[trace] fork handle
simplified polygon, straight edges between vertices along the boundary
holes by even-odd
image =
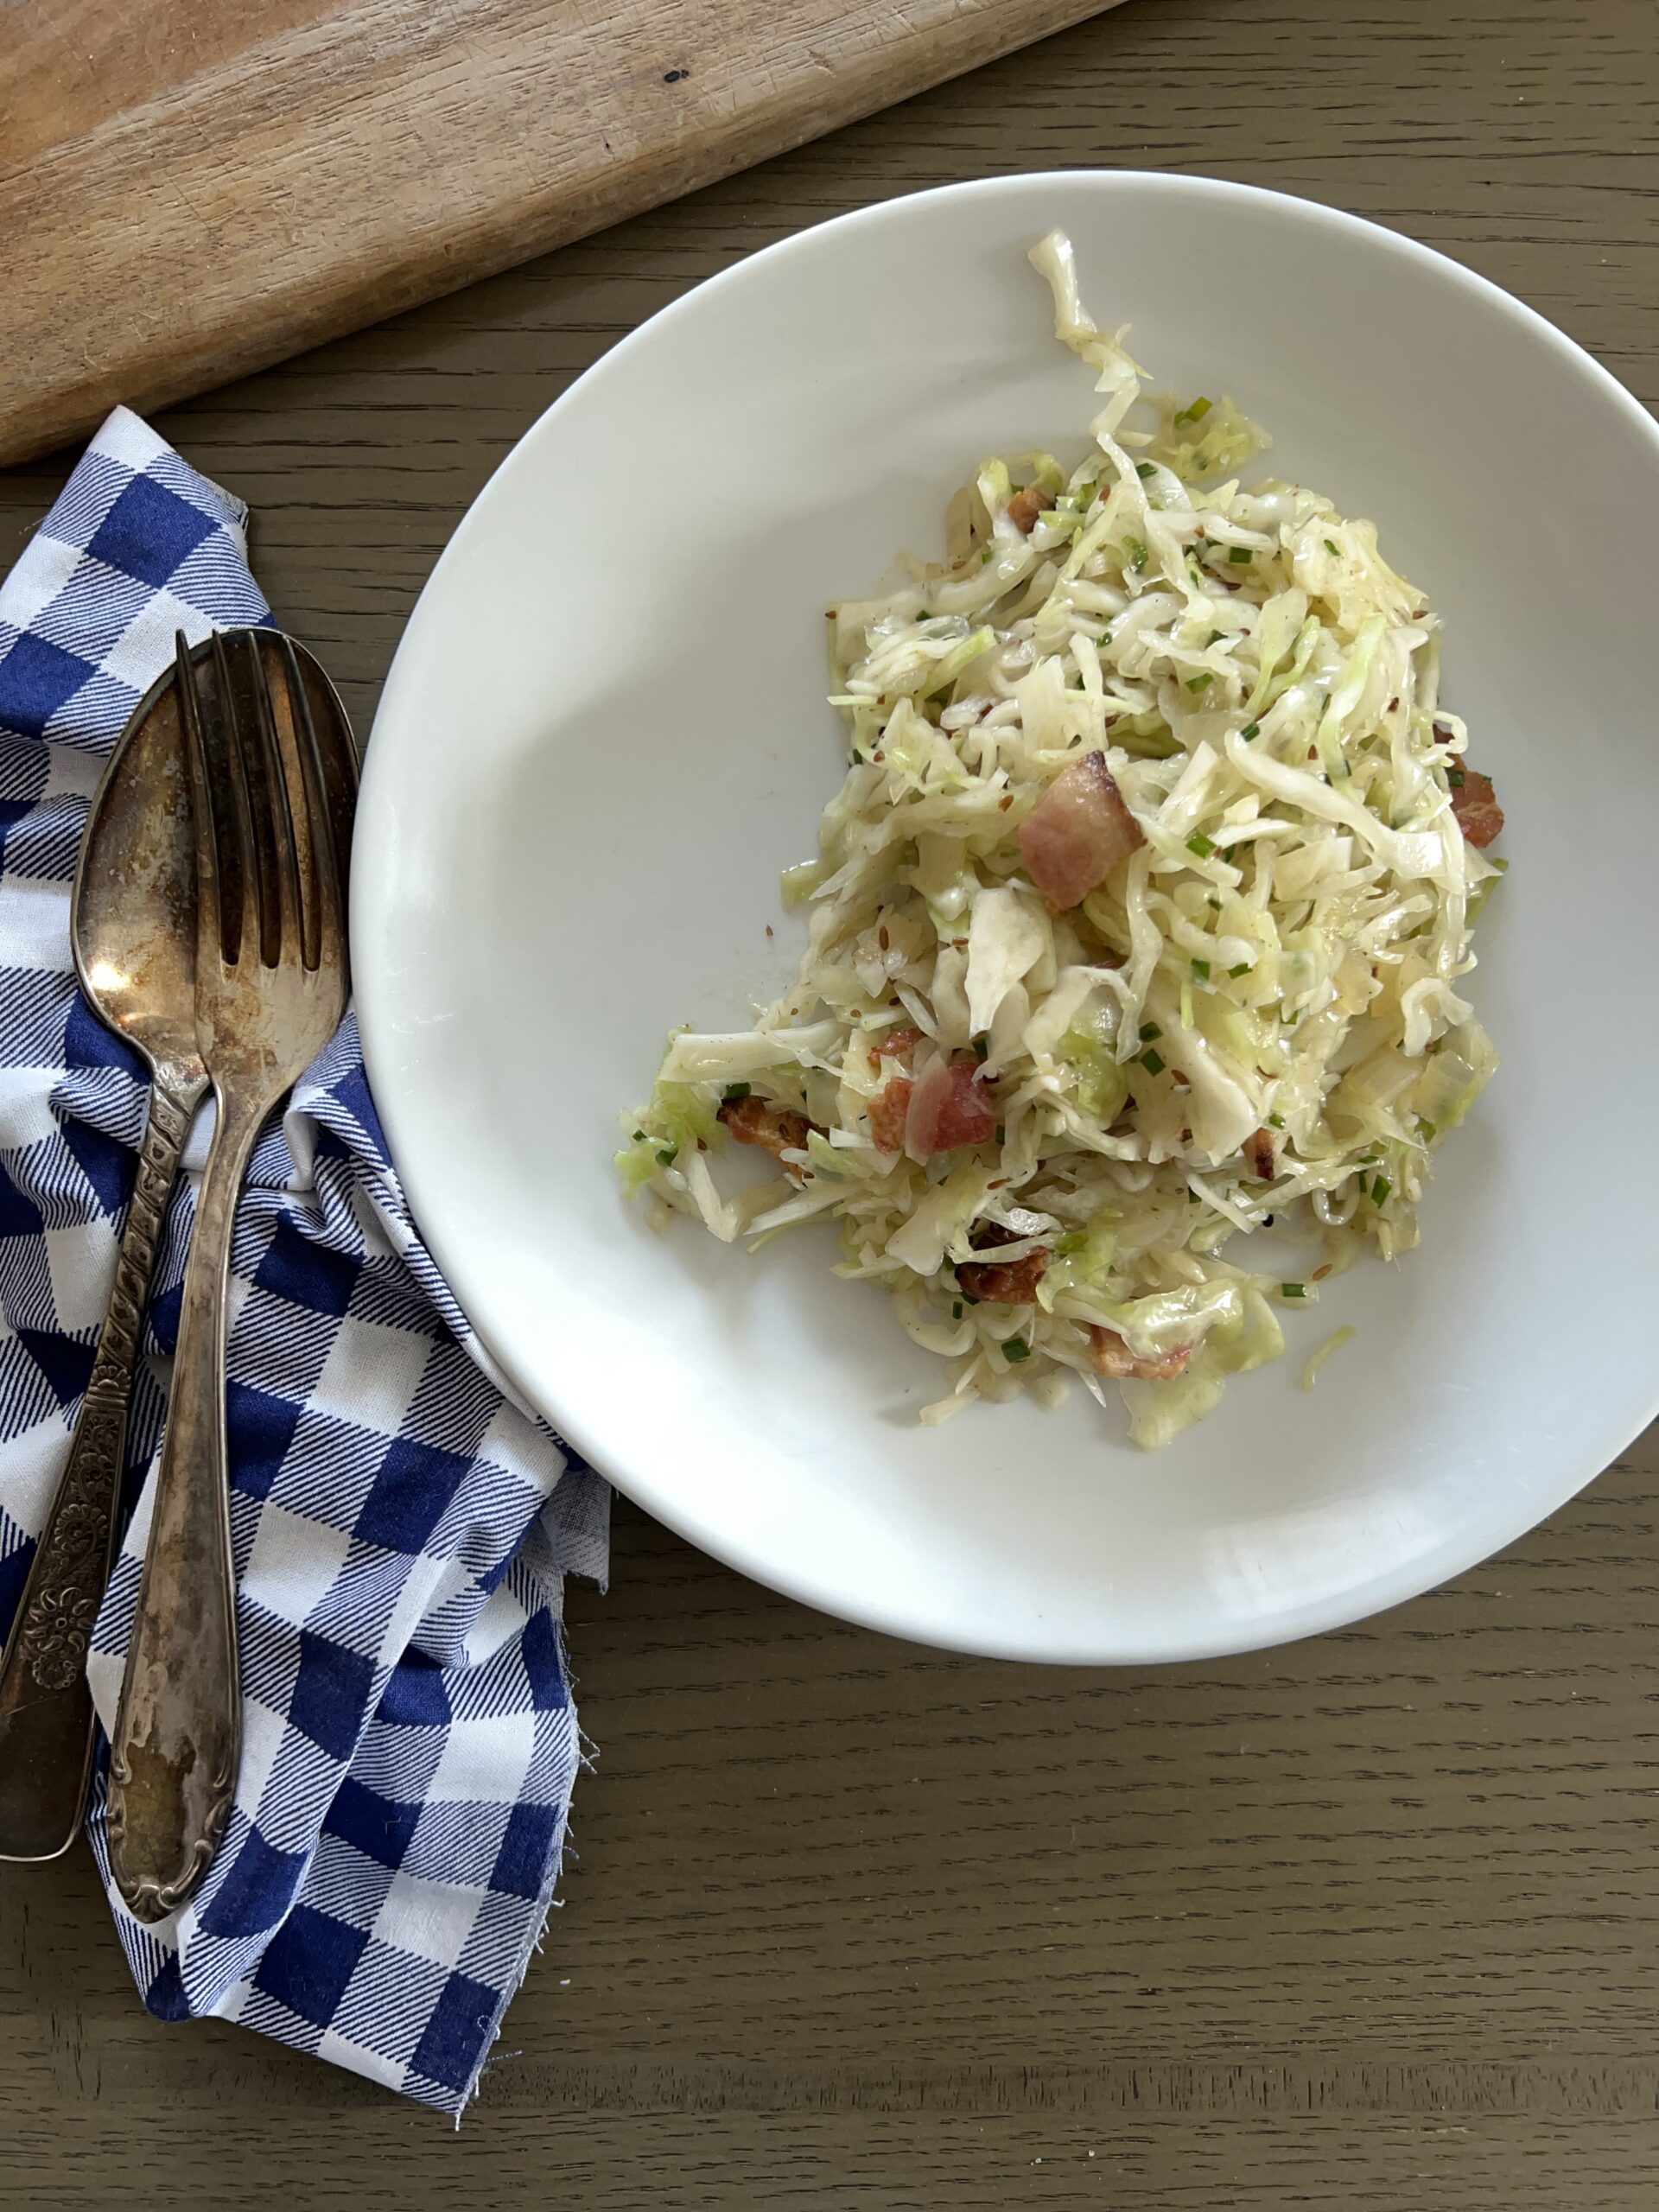
[[[65,1469],[38,1543],[0,1669],[0,1860],[41,1861],[60,1856],[77,1835],[83,1815],[94,1738],[94,1714],[84,1669],[91,1633],[105,1587],[118,1515],[130,1404],[148,1289],[184,1141],[206,1082],[199,1073],[158,1065],[155,1072],[140,1159],[107,1312]]]
[[[157,1922],[188,1901],[213,1862],[232,1808],[239,1762],[241,1709],[229,1521],[226,1421],[226,1337],[227,1272],[235,1204],[264,1111],[251,1111],[219,1090],[218,1122],[200,1188],[183,1290],[167,1421],[147,1550],[112,1741],[107,1826],[111,1868],[123,1897],[136,1918]]]

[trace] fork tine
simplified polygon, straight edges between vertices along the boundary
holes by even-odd
[[[283,633],[281,646],[310,829],[309,842],[312,874],[316,894],[314,911],[307,917],[306,965],[313,969],[343,957],[344,933],[343,901],[336,832],[320,741],[297,655],[292,639]]]
[[[254,743],[258,751],[270,842],[261,849],[262,865],[268,860],[278,896],[276,944],[267,941],[264,953],[267,964],[275,964],[287,949],[305,961],[306,920],[296,846],[296,825],[287,765],[277,728],[259,632],[251,629],[242,633],[250,665]]]
[[[219,849],[219,825],[213,797],[213,782],[207,761],[201,702],[196,682],[191,649],[182,632],[175,632],[175,678],[180,705],[180,721],[192,801],[193,838],[196,866],[198,957],[208,952],[226,958],[223,884]]]
[[[222,838],[228,824],[237,866],[235,890],[224,901],[226,964],[237,964],[245,946],[258,955],[261,934],[262,855],[257,848],[238,712],[223,633],[215,629],[211,641],[219,711],[213,732],[219,747],[204,746],[211,777],[216,766],[220,772],[219,791],[222,802],[217,817]],[[225,855],[221,843],[221,873]]]

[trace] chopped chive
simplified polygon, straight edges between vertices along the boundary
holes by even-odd
[[[962,1300],[958,1299],[953,1302],[951,1311],[953,1319],[959,1319],[963,1317],[964,1308]]]
[[[1149,1046],[1140,1057],[1141,1063],[1150,1073],[1155,1076],[1163,1072],[1166,1065],[1154,1048]]]
[[[1014,1338],[1002,1342],[1001,1348],[1005,1357],[1012,1363],[1022,1362],[1029,1357],[1031,1347],[1021,1339]]]
[[[1206,906],[1211,909],[1218,912],[1222,910],[1222,900],[1212,893],[1206,896]],[[1234,973],[1242,972],[1234,969]]]
[[[1174,416],[1173,428],[1188,423],[1198,423],[1211,410],[1212,403],[1206,397],[1200,397]]]
[[[1372,1184],[1370,1193],[1372,1203],[1379,1207],[1384,1204],[1391,1191],[1391,1181],[1386,1177],[1379,1175]]]
[[[1224,634],[1219,629],[1212,629],[1206,641],[1206,649],[1216,643]]]
[[[1211,977],[1211,968],[1208,960],[1194,957],[1192,962],[1192,971],[1194,979],[1199,982],[1208,982]]]
[[[1325,550],[1334,557],[1339,557],[1338,548],[1333,541],[1327,537],[1323,540]]]
[[[1187,1194],[1187,1202],[1191,1205],[1196,1205],[1199,1203],[1198,1193],[1189,1187]]]
[[[1249,563],[1253,557],[1252,549],[1237,546],[1229,548],[1228,557],[1230,563],[1243,565]]]
[[[1284,1121],[1281,1116],[1275,1113],[1268,1116],[1268,1125],[1276,1130],[1282,1131],[1285,1126]]]
[[[1198,693],[1207,688],[1214,681],[1213,671],[1204,671],[1193,678],[1186,680],[1185,687],[1190,692]]]
[[[646,1134],[643,1129],[636,1128],[632,1133],[632,1141],[638,1142],[647,1142]]]
[[[677,1154],[678,1147],[674,1147],[658,1151],[657,1157],[658,1163],[665,1166],[672,1165]]]
[[[1465,785],[1466,778],[1465,770],[1460,767],[1448,767],[1446,773],[1448,785],[1452,788],[1461,788]]]
[[[1195,832],[1186,842],[1186,849],[1199,858],[1207,858],[1215,852],[1214,842],[1200,832]]]
[[[988,1041],[983,1037],[977,1037],[973,1041],[973,1048],[977,1059],[982,1063],[988,1055]]]
[[[981,558],[982,566],[988,564],[992,561],[994,549],[988,545],[982,549]]]
[[[1159,1025],[1154,1022],[1147,1022],[1141,1025],[1139,1031],[1140,1040],[1144,1044],[1152,1042],[1162,1035],[1162,1032]]]
[[[1131,567],[1137,570],[1144,566],[1148,557],[1147,549],[1144,543],[1136,537],[1131,537],[1126,540],[1126,548],[1131,556]]]
[[[1004,1124],[998,1124],[995,1128],[995,1141],[1000,1145],[1005,1141],[1006,1129]]]
[[[1241,732],[1242,739],[1247,741],[1259,734],[1261,727],[1260,721],[1252,721]]]
[[[1280,1287],[1282,1296],[1287,1299],[1303,1299],[1306,1295],[1306,1286],[1300,1282],[1282,1282]]]
[[[1231,967],[1228,971],[1230,978],[1235,979],[1249,972],[1252,964],[1247,960]]]
[[[1152,477],[1155,473],[1154,465],[1144,461],[1136,465],[1136,475],[1143,480]]]

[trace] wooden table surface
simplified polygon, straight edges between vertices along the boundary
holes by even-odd
[[[576,2207],[578,2212],[766,2206],[930,2212],[1042,2207],[1649,2212],[1659,2197],[1659,1705],[1654,1559],[1659,1453],[1655,1435],[1510,1555],[1379,1621],[1274,1654],[1139,1674],[1025,1669],[922,1652],[825,1620],[743,1581],[621,1508],[611,1594],[573,1591],[569,1612],[584,1719],[603,1754],[577,1792],[578,1866],[463,2128],[228,2025],[160,2028],[137,2005],[86,1858],[0,1879],[0,2195],[9,2206]],[[1207,171],[1314,195],[1381,219],[1485,271],[1567,328],[1649,403],[1659,397],[1659,20],[1649,0],[1374,0],[1363,13],[1301,0],[1135,0],[1096,22],[695,198],[161,418],[188,455],[253,502],[258,571],[283,619],[321,651],[364,723],[409,604],[485,474],[539,410],[624,331],[700,278],[802,224],[893,193],[989,171],[1096,162]],[[0,564],[10,562],[63,475],[50,463],[0,480]]]

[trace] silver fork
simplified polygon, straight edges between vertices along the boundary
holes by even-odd
[[[108,1827],[111,1866],[123,1897],[137,1917],[155,1922],[188,1901],[213,1859],[229,1817],[240,1758],[240,1697],[228,1508],[225,1367],[227,1272],[235,1205],[251,1153],[268,1115],[339,1026],[348,991],[343,890],[316,733],[293,649],[277,633],[250,631],[215,636],[204,683],[180,636],[175,664],[193,808],[197,885],[196,1029],[219,1115],[201,1185],[183,1290],[165,1437],[144,1566],[111,1746]]]

